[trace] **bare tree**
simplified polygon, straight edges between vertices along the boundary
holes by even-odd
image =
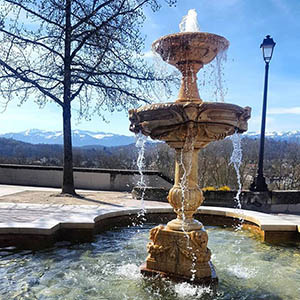
[[[41,107],[51,100],[62,108],[63,116],[64,150],[64,167],[62,193],[75,194],[73,175],[73,165],[71,131],[71,105],[76,98],[80,117],[90,118],[91,114],[104,108],[110,111],[124,109],[135,106],[140,102],[148,102],[152,97],[154,82],[158,82],[168,89],[168,82],[174,80],[172,75],[157,74],[154,69],[146,64],[142,56],[143,40],[139,29],[145,19],[143,8],[148,5],[154,11],[160,8],[157,0],[0,0],[0,90],[7,103],[17,97],[22,104],[31,95]],[[177,0],[164,0],[171,5]]]

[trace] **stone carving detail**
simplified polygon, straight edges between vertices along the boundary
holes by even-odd
[[[150,239],[153,241],[148,243],[147,248],[149,254],[151,258],[155,258],[165,252],[168,255],[172,258],[176,258],[176,253],[180,252],[188,259],[194,261],[196,257],[196,261],[201,262],[209,261],[211,256],[211,251],[207,248],[208,238],[207,232],[203,230],[197,231],[186,232],[182,239],[174,240],[162,240],[157,238],[161,231],[166,230],[164,226],[160,225],[151,229],[150,234]]]
[[[150,242],[147,245],[147,249],[148,253],[152,256],[150,257],[155,257],[170,249],[170,247],[165,248],[165,247],[153,244],[154,243]]]
[[[202,203],[204,199],[203,194],[200,188],[190,189],[183,192],[182,193],[182,188],[179,186],[173,186],[169,192],[168,199],[169,202],[172,206],[177,215],[180,219],[184,218],[191,218],[194,213],[197,209]],[[191,201],[184,201],[185,199],[189,199]],[[185,215],[183,217],[183,213],[184,211]]]
[[[129,115],[131,123],[130,130],[136,133],[141,132],[145,135],[155,139],[164,140],[170,145],[175,142],[179,142],[183,143],[188,137],[188,128],[193,128],[193,135],[195,138],[195,146],[200,145],[199,148],[202,148],[201,143],[208,143],[212,141],[222,139],[236,131],[243,132],[247,130],[247,122],[250,117],[251,110],[249,107],[243,108],[236,105],[216,102],[211,103],[207,102],[200,103],[190,102],[180,102],[176,103],[167,103],[148,105],[138,109],[130,110]]]
[[[160,230],[164,229],[164,226],[162,225],[158,225],[160,226],[155,227],[150,230],[150,234],[149,238],[153,241],[147,244],[147,250],[150,255],[152,258],[156,257],[166,251],[170,249],[170,247],[163,247],[165,246],[154,244],[156,243],[157,235],[158,235]]]
[[[157,236],[160,230],[164,229],[164,226],[162,225],[158,225],[160,226],[157,226],[153,228],[150,230],[150,234],[149,236],[150,240],[152,240],[154,244],[156,242]]]
[[[188,232],[176,232],[174,237],[174,232],[161,225],[154,228],[150,232],[151,243],[150,241],[147,246],[148,256],[146,262],[147,268],[153,268],[157,270],[164,271],[168,270],[172,265],[173,271],[176,270],[176,266],[180,261],[182,275],[189,276],[191,275],[192,264],[194,264],[196,268],[201,265],[201,270],[208,276],[210,276],[210,269],[208,263],[211,258],[211,251],[207,248],[208,238],[207,234],[205,230],[200,230]]]

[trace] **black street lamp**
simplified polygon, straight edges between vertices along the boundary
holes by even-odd
[[[250,187],[250,191],[255,191],[259,192],[268,191],[268,188],[263,175],[263,169],[264,151],[265,129],[266,117],[267,95],[268,82],[269,64],[271,60],[274,48],[276,43],[273,40],[268,34],[259,48],[262,48],[263,56],[265,63],[265,79],[264,84],[263,105],[262,116],[261,131],[260,144],[259,159],[257,176],[254,179]]]

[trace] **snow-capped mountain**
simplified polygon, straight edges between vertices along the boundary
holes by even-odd
[[[266,132],[265,135],[266,138],[270,138],[275,140],[284,141],[295,142],[300,143],[300,131],[299,131],[293,130],[295,131],[279,132]],[[248,132],[244,134],[243,135],[250,138],[260,138],[260,132]]]
[[[133,136],[120,135],[111,133],[97,132],[88,131],[80,130],[72,130],[72,138],[73,146],[101,145],[102,146],[116,146],[127,145],[135,142],[135,137]],[[10,138],[21,141],[34,144],[63,144],[63,136],[62,131],[48,131],[36,129],[30,129],[22,132],[0,134],[0,137],[6,138]]]
[[[100,132],[96,132],[81,130],[72,130],[72,136],[73,146],[83,146],[96,145],[109,147],[112,146],[121,146],[130,144],[135,143],[135,137],[133,136],[120,135],[111,133]],[[21,132],[0,134],[0,137],[6,138],[10,138],[21,141],[34,144],[63,144],[63,136],[61,131],[48,131],[36,129],[31,129]],[[290,131],[286,132],[268,132],[265,134],[266,138],[273,138],[271,139],[300,143],[300,131]],[[260,132],[248,132],[243,134],[243,136],[251,138],[260,138]]]

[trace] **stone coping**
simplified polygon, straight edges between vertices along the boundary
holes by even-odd
[[[109,207],[86,205],[29,204],[23,203],[0,203],[0,234],[35,234],[52,235],[57,231],[64,228],[83,229],[93,229],[98,221],[125,216],[136,216],[140,211],[141,207]],[[283,214],[279,215],[267,214],[259,212],[247,210],[218,207],[200,207],[197,212],[201,215],[205,215],[216,216],[234,219],[242,219],[254,225],[264,232],[270,231],[275,232],[296,232],[300,233],[300,216]],[[146,214],[172,214],[174,210],[170,207],[154,206],[146,207]],[[28,215],[28,220],[23,219]]]
[[[80,172],[101,173],[107,173],[114,174],[131,175],[140,174],[140,170],[124,169],[115,169],[95,168],[75,167],[72,169],[76,172]],[[8,164],[0,164],[0,168],[9,169],[22,169],[35,170],[52,171],[50,170],[58,171],[62,171],[64,167],[60,166],[52,166],[32,165],[28,165]],[[143,170],[143,174],[146,175],[155,175],[159,176],[162,175],[160,171],[154,170]]]

